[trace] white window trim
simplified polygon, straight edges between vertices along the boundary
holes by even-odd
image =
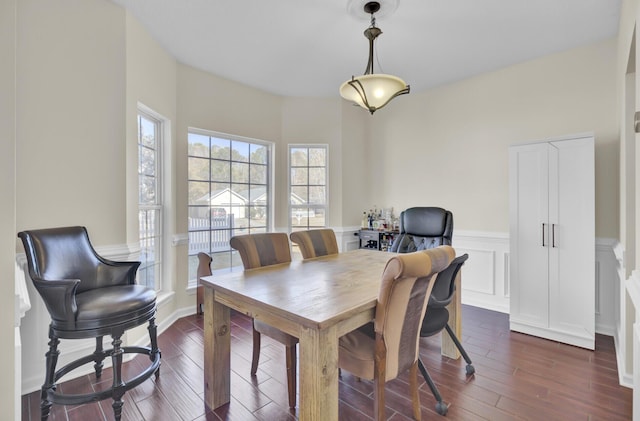
[[[325,166],[326,170],[325,181],[325,193],[326,199],[324,207],[325,213],[325,227],[330,227],[329,214],[329,199],[330,195],[329,188],[329,178],[330,168],[329,152],[330,152],[328,144],[314,143],[296,143],[287,145],[287,198],[288,220],[288,232],[291,233],[293,228],[292,223],[293,219],[292,218],[291,189],[292,188],[291,181],[291,148],[324,148],[326,151],[326,161]]]
[[[138,113],[159,122],[158,135],[160,138],[158,142],[158,152],[160,156],[156,163],[157,166],[156,171],[161,176],[156,192],[159,196],[159,205],[155,206],[160,208],[161,245],[160,278],[156,288],[159,293],[172,293],[174,288],[171,274],[173,265],[169,264],[172,260],[173,251],[170,239],[172,230],[171,219],[171,207],[166,199],[171,197],[172,181],[172,175],[171,154],[165,151],[172,151],[171,122],[168,118],[142,103],[138,101],[137,105],[136,122]],[[139,203],[136,203],[138,210],[140,210]]]

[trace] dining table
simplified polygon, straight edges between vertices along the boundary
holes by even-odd
[[[216,409],[230,402],[231,309],[271,325],[299,339],[299,419],[303,421],[338,420],[338,341],[341,336],[373,320],[384,266],[394,254],[375,250],[358,249],[332,255],[247,270],[202,277],[200,281],[204,288],[204,397],[207,408]],[[460,293],[449,306],[451,326],[457,336],[461,337]],[[447,335],[442,335],[442,353],[452,358],[458,358],[457,350]]]

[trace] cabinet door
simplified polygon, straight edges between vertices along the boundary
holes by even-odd
[[[510,318],[512,324],[523,324],[544,328],[548,327],[548,309],[549,301],[548,278],[548,252],[549,236],[548,213],[548,143],[529,144],[531,145],[512,146],[509,150],[510,245]]]
[[[593,348],[588,342],[595,340],[595,251],[594,144],[593,137],[551,142],[549,152],[549,221],[551,225],[549,255],[549,297],[550,301],[549,328],[576,338],[573,344]],[[585,343],[580,343],[580,338],[584,338]]]

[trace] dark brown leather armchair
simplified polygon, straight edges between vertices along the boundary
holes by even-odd
[[[42,387],[41,410],[42,421],[47,419],[52,404],[77,405],[112,398],[115,419],[120,420],[124,393],[154,375],[159,376],[160,354],[157,343],[157,329],[155,323],[156,295],[154,290],[135,283],[136,272],[141,262],[115,262],[103,258],[94,251],[84,226],[23,231],[18,234],[23,243],[28,263],[29,273],[36,289],[42,298],[51,317],[49,350],[46,355],[46,378]],[[56,384],[60,378],[82,365],[93,362],[96,376],[101,378],[103,361],[107,357],[111,357],[113,365],[113,382],[111,388],[93,393],[74,395],[65,395],[56,391]],[[94,353],[72,362],[56,370],[59,353],[58,346],[60,339],[81,339],[96,338],[96,348]],[[124,353],[141,353],[149,356],[152,364],[134,378],[126,381],[120,376]],[[121,337],[125,331],[148,322],[151,347],[122,346]],[[102,337],[109,334],[113,339],[112,349],[103,349]]]
[[[436,207],[411,207],[400,213],[400,233],[395,238],[390,251],[393,252],[404,253],[433,248],[442,245],[452,245],[453,223],[453,217],[451,212],[442,208]]]

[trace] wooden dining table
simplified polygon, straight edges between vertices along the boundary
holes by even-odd
[[[386,263],[393,254],[372,250],[359,249],[338,254],[238,272],[202,277],[201,282],[205,289],[204,308],[204,370],[205,404],[213,410],[230,402],[230,309],[234,309],[253,318],[261,320],[299,339],[299,419],[305,421],[338,420],[338,341],[339,337],[373,320],[381,277]],[[454,322],[451,326],[460,338],[459,293],[451,308]],[[442,335],[444,354],[455,348],[446,335]],[[458,358],[457,352],[450,352],[452,358]]]

